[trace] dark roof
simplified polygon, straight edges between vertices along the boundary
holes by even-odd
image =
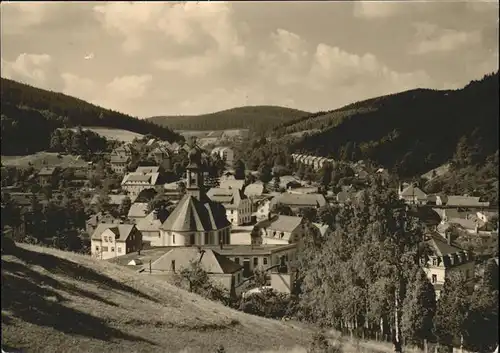
[[[176,267],[184,267],[189,265],[190,261],[200,261],[201,267],[210,274],[230,274],[238,271],[242,269],[242,266],[237,264],[224,256],[211,249],[199,249],[196,247],[185,247],[181,248],[175,248],[170,250],[151,264],[151,270],[167,271],[171,271],[172,261],[176,261]]]
[[[101,239],[101,234],[108,229],[112,231],[116,236],[115,240],[120,241],[125,241],[132,232],[136,225],[130,224],[124,224],[104,223],[100,223],[96,228],[91,238],[94,239]]]
[[[203,232],[222,229],[230,225],[230,224],[226,217],[226,210],[221,204],[212,201],[206,197],[203,197],[202,202],[190,194],[186,194],[181,199],[174,210],[163,224],[161,229],[171,231],[186,232],[190,231]]]
[[[436,232],[432,232],[427,234],[427,242],[430,246],[433,253],[438,256],[445,256],[458,253],[464,251],[464,250],[453,243],[449,244],[447,240],[442,236]]]
[[[309,207],[321,207],[327,204],[325,197],[321,194],[295,194],[285,193],[276,197],[271,200],[271,207],[277,204],[281,204],[290,206]]]

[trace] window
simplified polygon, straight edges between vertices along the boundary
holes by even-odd
[[[257,266],[258,266],[258,258],[256,257],[253,258],[253,263],[254,267]]]
[[[470,275],[470,273],[468,269],[466,269],[465,272],[465,278],[468,279]]]
[[[107,246],[103,246],[102,249],[103,252],[108,252],[108,247]]]
[[[103,239],[104,242],[107,242],[108,241],[108,237],[106,236],[104,236]]]
[[[266,265],[268,264],[268,260],[266,256],[264,259],[263,257],[263,264]]]
[[[237,256],[234,260],[235,263],[238,264],[240,263],[239,259]]]
[[[175,260],[172,260],[171,263],[171,269],[174,273],[176,269],[175,263]]]
[[[431,282],[434,283],[438,282],[437,281],[437,276],[436,274],[432,274],[431,278]]]
[[[113,247],[111,247],[111,252],[114,252],[115,250],[115,248]]]
[[[172,244],[175,244],[175,234],[172,234]]]
[[[437,266],[438,265],[438,261],[437,258],[433,258],[432,260],[432,264],[433,266]]]
[[[240,274],[239,272],[237,275],[237,283],[239,283],[241,279]]]
[[[122,248],[120,247],[118,247],[117,251],[118,249],[118,253],[122,253]]]
[[[96,251],[99,251],[99,246],[97,246],[95,247]]]

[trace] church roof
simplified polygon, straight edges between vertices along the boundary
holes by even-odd
[[[205,197],[201,201],[189,194],[186,194],[179,202],[174,210],[165,221],[160,228],[168,231],[187,232],[191,231],[200,232],[204,232],[222,229],[230,225],[230,224],[226,217],[226,213],[225,209],[222,205],[212,201]]]

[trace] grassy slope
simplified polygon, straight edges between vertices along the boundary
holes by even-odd
[[[190,347],[190,352],[209,352],[222,343],[229,352],[243,352],[306,344],[310,333],[275,321],[244,314],[176,288],[159,279],[145,277],[108,262],[100,262],[84,256],[56,250],[26,245],[19,245],[14,255],[2,255],[2,345],[5,350],[22,349],[27,352],[176,352],[186,347]]]
[[[270,127],[310,113],[290,108],[274,106],[245,106],[208,114],[193,116],[159,116],[148,118],[149,121],[178,130],[212,130],[235,129],[243,129],[245,128],[254,129],[256,125]]]
[[[80,158],[78,158],[72,155],[62,155],[61,158],[58,158],[58,153],[46,152],[39,152],[34,154],[23,156],[1,156],[1,161],[3,166],[27,167],[31,164],[35,169],[39,169],[45,166],[55,167],[58,166],[62,168],[73,166],[74,167],[82,167],[87,166],[87,162]],[[44,165],[44,161],[46,162]]]
[[[144,137],[144,135],[134,132],[122,129],[118,129],[101,127],[86,127],[82,129],[90,130],[96,133],[109,140],[115,140],[123,142],[132,142],[136,138],[140,139]]]

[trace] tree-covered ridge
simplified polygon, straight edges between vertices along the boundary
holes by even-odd
[[[455,153],[457,144],[462,137],[467,138],[471,146],[480,145],[479,160],[484,160],[498,149],[498,97],[499,93],[498,73],[486,75],[482,80],[472,82],[462,89],[451,91],[439,91],[418,89],[356,103],[335,111],[299,121],[292,125],[285,124],[272,133],[277,137],[302,130],[321,129],[319,133],[305,135],[292,144],[292,150],[337,159],[342,155],[354,160],[369,159],[388,168],[395,168],[400,176],[413,176],[427,171],[450,160]]]
[[[145,135],[150,134],[168,141],[182,141],[183,137],[166,127],[157,125],[150,121],[138,119],[122,113],[96,106],[80,99],[65,95],[61,93],[44,90],[11,80],[2,78],[1,83],[2,123],[2,153],[15,153],[4,150],[17,150],[16,141],[23,141],[28,153],[48,148],[48,144],[51,132],[60,127],[91,126],[97,126],[128,130]],[[4,142],[5,137],[11,142]]]
[[[249,129],[254,132],[265,132],[270,128],[282,123],[306,115],[310,113],[290,108],[275,106],[245,106],[212,113],[194,116],[157,116],[149,118],[147,120],[163,126],[178,130],[214,130],[237,129]]]

